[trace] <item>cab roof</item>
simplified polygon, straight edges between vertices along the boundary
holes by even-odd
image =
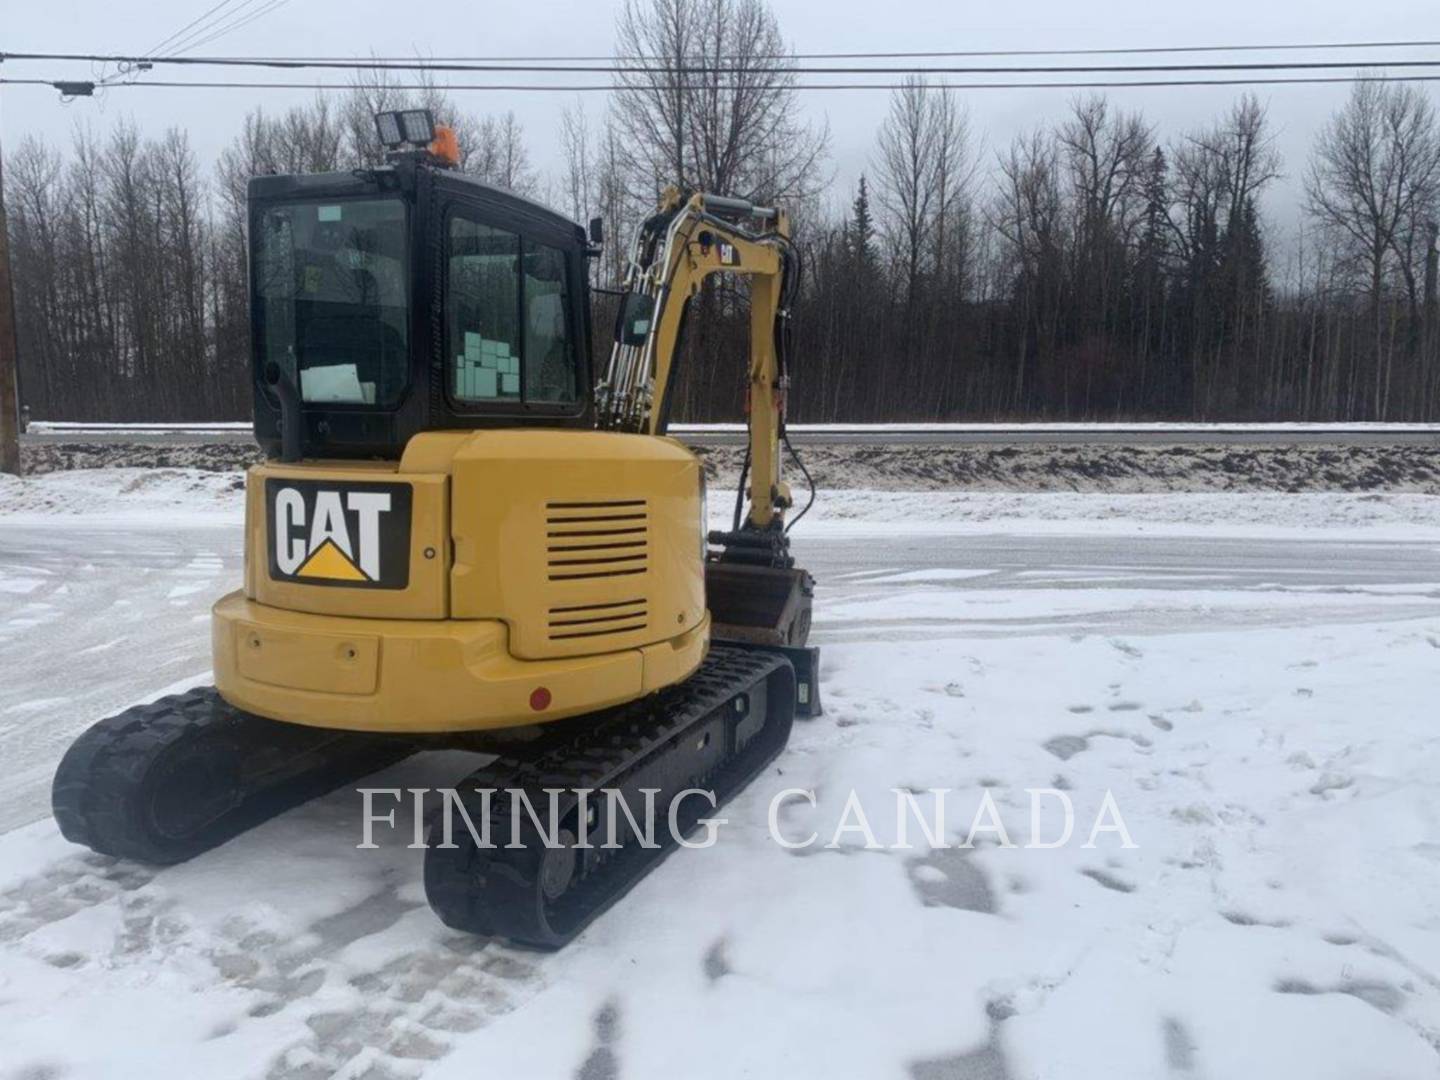
[[[248,197],[252,200],[277,200],[372,194],[385,188],[384,179],[398,175],[394,164],[348,171],[304,174],[270,174],[251,177],[248,184]],[[579,223],[538,201],[499,185],[489,183],[458,170],[434,168],[433,175],[441,187],[452,192],[470,191],[487,201],[508,203],[559,228],[585,232]]]

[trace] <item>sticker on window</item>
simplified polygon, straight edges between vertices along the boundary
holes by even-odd
[[[342,219],[342,207],[339,205],[323,205],[318,207],[318,221],[322,223],[333,222],[340,222]]]

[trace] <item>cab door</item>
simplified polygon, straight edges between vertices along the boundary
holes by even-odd
[[[508,202],[453,197],[443,211],[440,267],[438,349],[445,401],[449,409],[468,426],[588,426],[591,393],[583,246],[578,235],[559,227],[548,217],[520,213]]]

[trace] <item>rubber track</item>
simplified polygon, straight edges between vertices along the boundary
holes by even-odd
[[[213,687],[204,687],[129,709],[95,724],[74,742],[60,763],[52,787],[52,811],[64,837],[100,853],[160,865],[182,862],[302,803],[409,756],[417,747],[410,740],[305,727],[260,718],[229,706]],[[190,752],[189,764],[208,763],[235,775],[236,789],[227,793],[229,809],[188,836],[157,832],[153,818],[153,786],[169,755]]]
[[[657,760],[651,753],[703,723],[738,694],[783,671],[789,678],[790,700],[767,702],[772,717],[744,749],[694,784],[715,789],[718,807],[740,790],[784,748],[793,718],[793,669],[780,654],[714,645],[702,667],[690,679],[657,695],[588,717],[521,757],[502,756],[455,785],[478,829],[481,802],[473,789],[524,790],[537,811],[549,805],[544,788],[598,789],[623,786],[627,776]],[[497,846],[509,841],[510,802],[497,796],[490,806],[495,848],[478,848],[461,820],[454,823],[454,848],[441,848],[438,822],[431,823],[425,863],[426,895],[440,919],[456,929],[504,937],[517,943],[550,949],[561,947],[624,894],[677,846],[662,821],[656,830],[657,850],[631,845],[604,854],[563,896],[564,918],[553,920],[541,895],[538,878],[542,850],[538,832],[524,850]]]

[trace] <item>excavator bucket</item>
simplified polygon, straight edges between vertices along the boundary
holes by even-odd
[[[813,579],[806,571],[793,568],[784,569],[735,562],[709,561],[705,569],[707,604],[712,618],[713,634],[727,639],[772,645],[804,645],[810,631]]]

